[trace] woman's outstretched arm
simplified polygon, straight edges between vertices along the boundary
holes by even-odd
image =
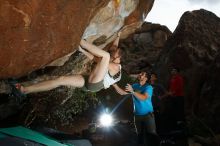
[[[111,85],[114,87],[118,94],[119,93],[121,95],[125,95],[130,94],[124,90],[116,84]]]
[[[119,42],[121,33],[120,30],[117,35],[117,38],[114,40],[113,45],[118,47]]]

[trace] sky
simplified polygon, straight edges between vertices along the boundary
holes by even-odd
[[[154,4],[151,10],[148,14],[147,18],[145,19],[147,22],[158,23],[162,25],[165,25],[173,32],[178,24],[178,22],[183,13],[187,11],[198,10],[202,8],[212,12],[216,14],[219,18],[220,16],[220,0],[155,0]]]

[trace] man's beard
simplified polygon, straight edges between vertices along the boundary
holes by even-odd
[[[139,78],[139,81],[142,82],[146,82],[146,79],[144,78]]]

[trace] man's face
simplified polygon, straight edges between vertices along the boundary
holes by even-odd
[[[171,68],[171,74],[173,74],[173,75],[177,73],[177,71],[174,67],[172,70]]]
[[[155,74],[151,74],[151,76],[150,80],[152,81],[156,81],[157,79],[156,75]]]
[[[147,76],[146,72],[141,72],[138,76],[138,80],[140,81],[147,80]]]

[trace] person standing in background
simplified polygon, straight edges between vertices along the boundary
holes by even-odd
[[[166,96],[167,91],[166,90],[163,85],[158,82],[158,77],[156,73],[154,72],[152,73],[151,74],[150,83],[153,88],[152,102],[154,110],[155,119],[157,130],[157,132],[160,131],[161,123],[160,124],[161,120],[161,99],[165,96]]]
[[[183,122],[185,120],[184,113],[184,81],[183,77],[180,73],[180,72],[179,68],[175,67],[174,66],[171,70],[171,76],[169,84],[169,90],[168,94],[170,95],[170,100],[173,111],[172,109],[172,116],[174,120],[175,123],[178,124],[178,122]]]

